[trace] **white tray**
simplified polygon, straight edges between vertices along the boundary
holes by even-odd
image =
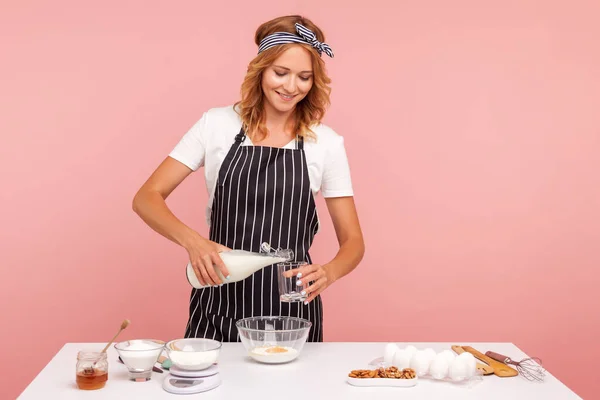
[[[381,378],[353,378],[348,376],[347,381],[350,385],[362,387],[412,387],[417,385],[418,379],[417,377],[410,379]]]

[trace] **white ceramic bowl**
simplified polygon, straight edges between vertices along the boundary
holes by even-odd
[[[183,370],[194,371],[204,370],[217,363],[220,352],[222,346],[221,342],[215,340],[203,338],[189,338],[187,339],[178,339],[168,342],[165,347],[167,354],[173,365]]]

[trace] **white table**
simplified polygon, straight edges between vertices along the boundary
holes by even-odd
[[[188,396],[170,394],[162,389],[162,383],[167,373],[153,373],[151,380],[146,382],[133,382],[128,380],[125,366],[117,362],[116,350],[111,347],[109,351],[109,379],[104,389],[93,391],[78,390],[75,384],[75,368],[77,351],[83,348],[102,349],[105,344],[69,343],[64,346],[22,393],[19,399],[59,398],[64,399],[172,399],[180,397],[198,397],[204,399],[269,399],[282,398],[287,400],[300,399],[399,399],[471,399],[503,400],[530,399],[581,399],[577,395],[549,373],[543,383],[532,383],[521,377],[501,378],[492,375],[483,377],[481,381],[471,388],[460,387],[452,383],[421,379],[415,387],[406,388],[371,387],[367,388],[350,386],[345,380],[351,369],[369,368],[368,363],[375,358],[382,356],[385,343],[307,343],[299,358],[292,363],[280,365],[266,365],[257,363],[248,358],[241,343],[224,343],[219,362],[223,382],[219,387],[208,392]],[[449,348],[452,344],[469,345],[482,352],[492,350],[519,359],[527,356],[511,343],[398,343],[401,347],[412,344],[419,348],[431,347],[438,352]]]

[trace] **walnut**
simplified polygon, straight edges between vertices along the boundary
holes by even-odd
[[[392,367],[386,368],[380,368],[373,370],[353,370],[349,373],[349,377],[353,378],[368,379],[376,379],[380,378],[395,379],[412,379],[416,378],[416,374],[415,370],[411,368],[407,368],[400,370],[396,367]]]

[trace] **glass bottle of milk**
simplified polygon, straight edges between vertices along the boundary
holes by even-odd
[[[219,269],[214,269],[217,274],[225,284],[242,281],[261,269],[271,265],[287,261],[293,260],[294,255],[292,250],[272,249],[268,243],[261,244],[261,252],[259,253],[242,250],[231,250],[218,253],[230,273],[230,277],[227,281]],[[202,285],[199,281],[190,262],[188,262],[186,269],[187,278],[190,285],[197,289],[209,286],[211,285]]]

